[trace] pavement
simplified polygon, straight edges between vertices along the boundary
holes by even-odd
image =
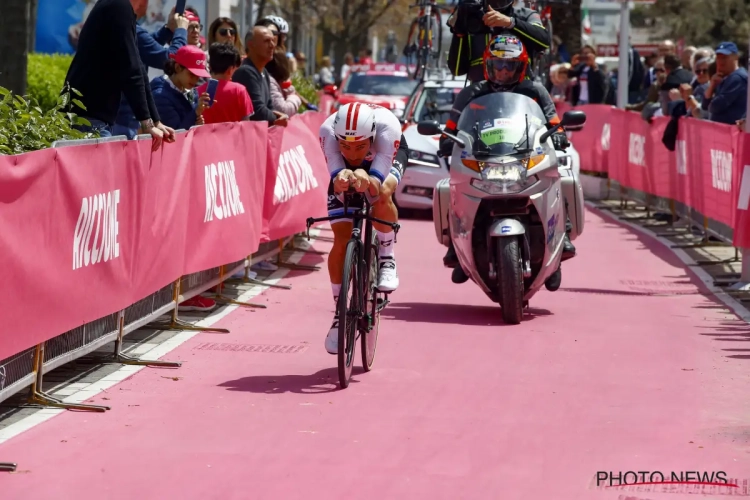
[[[320,271],[282,271],[292,290],[247,291],[269,309],[227,308],[203,320],[232,333],[174,333],[161,344],[148,337],[155,348],[142,354],[185,361],[180,369],[122,367],[117,365],[82,396],[88,402],[113,408],[102,414],[41,410],[0,427],[0,459],[19,462],[16,473],[0,473],[0,495],[10,499],[273,499],[360,498],[642,500],[750,496],[750,404],[743,396],[749,382],[750,331],[737,302],[712,285],[706,271],[684,265],[688,257],[605,211],[589,209],[585,232],[575,243],[580,255],[564,264],[561,290],[537,294],[522,325],[504,325],[498,308],[471,282],[455,286],[440,261],[445,249],[436,243],[431,220],[404,220],[395,250],[402,284],[383,313],[375,369],[367,374],[357,367],[347,390],[338,390],[336,359],[322,348],[334,309],[323,256],[305,254],[302,262],[323,265]],[[629,472],[696,473],[725,477],[738,486],[648,485],[617,489],[595,479]],[[313,247],[326,251],[331,244],[319,240]]]

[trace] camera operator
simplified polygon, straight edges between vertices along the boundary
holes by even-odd
[[[515,0],[460,0],[447,23],[453,35],[447,61],[450,71],[456,76],[468,74],[468,78],[472,83],[484,80],[483,55],[487,44],[493,39],[493,35],[506,33],[518,36],[529,52],[531,68],[533,59],[549,48],[551,42],[550,35],[544,27],[538,13],[532,9],[514,6]]]

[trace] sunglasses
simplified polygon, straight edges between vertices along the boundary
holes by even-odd
[[[236,34],[236,30],[232,28],[222,28],[218,30],[218,34],[222,35],[223,36],[235,36]]]
[[[501,70],[514,71],[518,67],[518,63],[515,61],[492,61],[492,68],[497,71]]]
[[[708,73],[708,69],[697,69],[696,71],[695,69],[695,74],[698,75]]]
[[[280,32],[275,30],[271,30],[271,32],[274,37],[278,37],[280,33]]]
[[[195,23],[191,23],[188,28],[189,31],[202,31],[203,27],[202,24]]]

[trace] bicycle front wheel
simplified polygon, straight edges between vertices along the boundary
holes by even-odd
[[[360,303],[359,296],[360,292],[358,268],[359,262],[359,249],[360,241],[352,240],[347,243],[342,283],[338,301],[339,329],[338,334],[338,371],[341,388],[347,388],[349,384],[353,366],[357,331],[360,313]]]

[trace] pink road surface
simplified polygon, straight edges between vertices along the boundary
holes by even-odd
[[[10,499],[313,499],[322,498],[397,499],[658,499],[697,498],[693,495],[598,490],[592,485],[597,471],[726,471],[729,478],[750,478],[750,399],[748,395],[749,329],[707,294],[668,249],[594,212],[588,212],[586,233],[576,241],[580,256],[564,264],[563,288],[553,294],[543,289],[532,302],[531,315],[519,326],[503,325],[499,309],[474,284],[452,285],[430,221],[404,221],[396,249],[402,285],[384,313],[375,369],[370,373],[356,372],[348,390],[337,390],[336,358],[325,353],[322,342],[331,322],[333,304],[326,271],[290,275],[293,290],[271,290],[255,301],[268,300],[268,310],[236,310],[218,324],[231,329],[231,335],[201,333],[165,357],[186,362],[180,370],[147,368],[91,400],[114,408],[105,414],[67,412],[0,445],[0,459],[18,461],[20,474],[0,474],[0,497]],[[306,346],[302,352],[272,353],[205,348],[207,343]],[[323,262],[320,256],[308,256],[307,262]]]

